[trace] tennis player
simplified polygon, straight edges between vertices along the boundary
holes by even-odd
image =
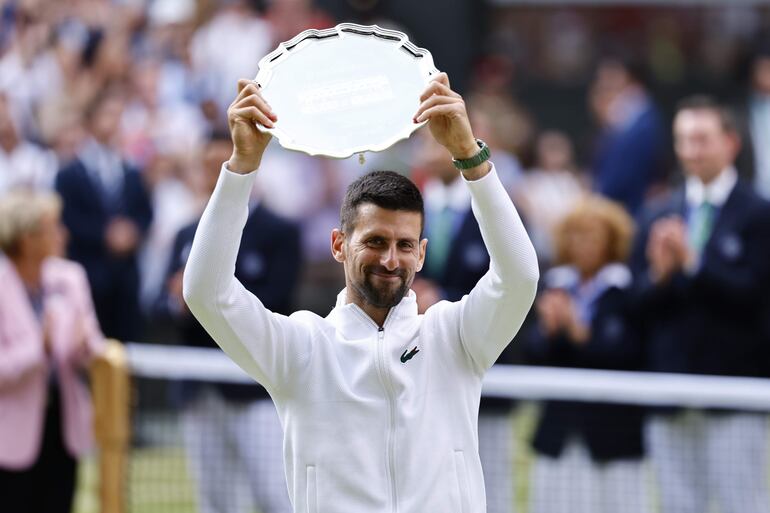
[[[469,294],[456,302],[441,301],[419,316],[411,282],[424,263],[428,240],[423,238],[423,199],[414,184],[397,173],[378,171],[363,176],[349,186],[341,210],[340,227],[331,232],[331,255],[344,266],[346,283],[333,310],[324,318],[303,310],[287,317],[270,312],[234,278],[234,266],[242,229],[247,219],[249,194],[270,135],[256,129],[256,123],[271,128],[278,119],[254,82],[239,80],[238,95],[227,112],[234,148],[198,227],[184,277],[184,297],[196,317],[231,358],[271,393],[284,429],[284,459],[289,493],[296,513],[482,513],[486,511],[483,479],[478,450],[477,418],[483,376],[520,327],[534,299],[538,277],[537,258],[518,213],[499,180],[484,143],[474,138],[462,97],[451,89],[447,75],[439,74],[421,95],[414,122],[428,121],[431,134],[448,151],[471,193],[472,207],[491,259],[490,269]]]

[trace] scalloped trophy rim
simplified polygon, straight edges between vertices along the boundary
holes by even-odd
[[[349,33],[374,37],[390,40],[404,48],[418,60],[418,64],[428,84],[427,78],[440,72],[434,65],[432,54],[427,49],[416,46],[409,39],[407,34],[396,30],[385,29],[376,25],[363,25],[345,22],[328,29],[307,29],[289,40],[279,43],[276,49],[264,56],[258,63],[259,70],[254,80],[260,87],[264,87],[269,81],[276,65],[310,42],[333,37],[343,38]],[[416,130],[425,125],[427,121],[419,123],[410,122],[403,130],[379,144],[356,147],[337,152],[330,152],[294,142],[291,136],[278,127],[270,129],[258,124],[256,125],[259,130],[274,135],[284,149],[305,153],[311,156],[321,156],[338,159],[347,159],[354,155],[369,152],[381,152],[410,137]]]

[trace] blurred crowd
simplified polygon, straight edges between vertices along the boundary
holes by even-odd
[[[563,366],[768,377],[770,256],[769,207],[760,197],[770,198],[770,40],[762,37],[767,11],[745,7],[708,10],[694,20],[687,10],[658,10],[642,24],[640,10],[615,8],[595,18],[566,10],[500,9],[489,21],[465,94],[475,135],[488,143],[498,173],[526,223],[543,268],[542,292],[518,340],[501,361]],[[43,251],[79,262],[85,270],[103,335],[125,341],[177,342],[208,347],[212,342],[187,311],[181,296],[181,276],[197,222],[230,150],[225,114],[239,78],[256,76],[259,58],[306,28],[327,28],[340,21],[309,0],[60,0],[0,0],[0,193],[58,193],[54,212],[66,228],[59,245]],[[429,248],[425,268],[414,284],[422,310],[442,299],[458,300],[485,274],[489,260],[464,187],[444,150],[423,132],[383,152],[343,161],[314,158],[270,145],[261,168],[236,269],[237,277],[272,310],[283,313],[305,308],[326,315],[344,284],[342,270],[329,256],[329,232],[338,225],[339,206],[347,184],[366,171],[384,167],[408,174],[424,191]],[[763,477],[768,431],[765,417],[734,412],[713,415],[665,411],[646,416],[634,407],[555,403],[546,405],[533,444],[539,458],[533,477],[533,511],[562,511],[538,506],[549,482],[570,481],[564,469],[591,468],[584,478],[604,490],[608,511],[645,511],[644,498],[627,486],[644,480],[639,462],[645,454],[657,461],[664,511],[701,513],[703,498],[715,493],[723,511],[766,512],[770,506]],[[186,435],[200,469],[221,449],[200,449],[227,414],[222,404],[254,400],[257,423],[277,430],[265,392],[233,387],[205,391],[185,386],[180,395],[188,418]],[[484,399],[479,427],[490,513],[509,511],[513,502],[510,402]],[[563,511],[595,511],[594,498],[565,492]],[[726,452],[740,452],[745,467],[723,466]],[[609,422],[617,428],[611,440],[596,428]],[[13,261],[19,249],[13,239],[3,247]],[[720,103],[705,97],[681,98],[703,91],[716,94]],[[397,21],[382,19],[381,24],[404,29]]]

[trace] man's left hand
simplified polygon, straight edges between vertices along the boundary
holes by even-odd
[[[473,157],[479,152],[479,148],[474,138],[464,100],[459,94],[451,90],[447,73],[439,73],[430,83],[420,98],[421,103],[413,121],[419,123],[427,120],[431,132],[436,141],[446,148],[455,159],[467,159]],[[482,166],[484,171],[477,178],[486,173],[489,165],[485,162]],[[480,174],[468,171],[466,177],[473,179],[470,175]]]

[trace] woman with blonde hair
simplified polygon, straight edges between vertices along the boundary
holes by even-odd
[[[544,274],[544,288],[536,302],[537,326],[527,343],[527,352],[534,363],[552,366],[630,370],[641,368],[642,353],[631,303],[631,274],[626,265],[634,228],[632,220],[620,205],[598,196],[588,196],[576,204],[556,226],[554,237],[555,258],[558,266]],[[548,401],[544,406],[536,431],[533,444],[537,457],[533,476],[532,511],[536,513],[613,513],[617,512],[640,513],[647,510],[642,464],[642,410],[635,406],[558,401]]]
[[[60,222],[61,200],[53,193],[17,191],[0,198],[0,267],[0,454],[0,493],[3,511],[23,512],[68,513],[71,509],[75,484],[77,459],[90,447],[92,440],[91,402],[84,378],[88,362],[103,349],[104,341],[94,311],[89,287],[84,270],[77,264],[61,258],[67,236]]]

